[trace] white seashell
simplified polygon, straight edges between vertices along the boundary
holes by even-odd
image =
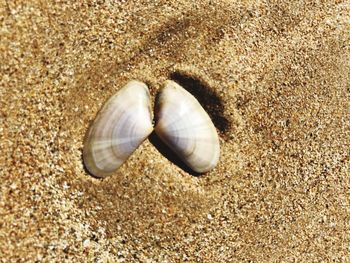
[[[188,92],[175,82],[171,81],[167,81],[165,86],[160,94],[158,102],[157,121],[155,129],[156,134],[194,171],[200,173],[206,172],[214,168],[217,164],[219,159],[220,151],[219,141],[217,132],[210,118],[197,100]]]
[[[96,177],[105,177],[114,173],[149,135],[153,131],[150,102],[150,95],[147,86],[143,83],[135,80],[130,82],[109,99],[98,114],[94,122],[88,132],[84,144],[83,157],[86,168]]]

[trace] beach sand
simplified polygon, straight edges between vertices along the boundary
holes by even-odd
[[[0,1],[0,262],[65,261],[80,262],[273,262],[350,261],[350,14],[350,1],[197,1],[83,1]],[[194,176],[173,161],[153,140],[146,140],[114,175],[103,180],[93,178],[84,168],[82,160],[83,139],[90,124],[105,101],[132,78],[148,83],[153,101],[166,79],[173,79],[195,94],[212,118],[220,135],[221,155],[218,167],[202,176]]]

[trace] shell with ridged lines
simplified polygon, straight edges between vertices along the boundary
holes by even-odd
[[[219,138],[215,127],[210,118],[195,97],[175,82],[168,80],[165,85],[158,98],[157,107],[155,132],[178,156],[186,164],[194,171],[198,173],[204,173],[214,168],[218,162],[220,153]]]
[[[90,127],[86,135],[84,142],[83,157],[85,166],[90,173],[96,177],[106,177],[113,174],[128,158],[149,135],[153,130],[150,100],[150,95],[147,86],[141,82],[134,80],[128,83],[107,101],[97,115],[93,123]]]

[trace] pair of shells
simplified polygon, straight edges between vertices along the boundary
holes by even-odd
[[[83,157],[86,168],[96,177],[105,177],[114,173],[153,131],[150,96],[147,86],[141,82],[133,80],[121,89],[105,103],[89,130],[84,141]],[[215,167],[219,159],[219,139],[215,128],[209,116],[194,97],[188,92],[175,82],[169,80],[161,92],[157,102],[156,123],[154,130],[163,142],[168,145],[189,168],[198,173],[204,173]]]

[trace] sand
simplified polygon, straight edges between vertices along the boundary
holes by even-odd
[[[185,262],[275,262],[350,261],[350,1],[208,1],[123,1],[18,1],[0,0],[0,262],[7,262]],[[218,166],[207,174],[196,177],[173,162],[171,156],[165,156],[153,140],[146,140],[114,175],[104,180],[93,178],[84,169],[82,159],[82,142],[88,127],[105,101],[132,78],[148,83],[153,100],[166,79],[174,79],[196,95],[213,119],[220,135],[221,154]]]

